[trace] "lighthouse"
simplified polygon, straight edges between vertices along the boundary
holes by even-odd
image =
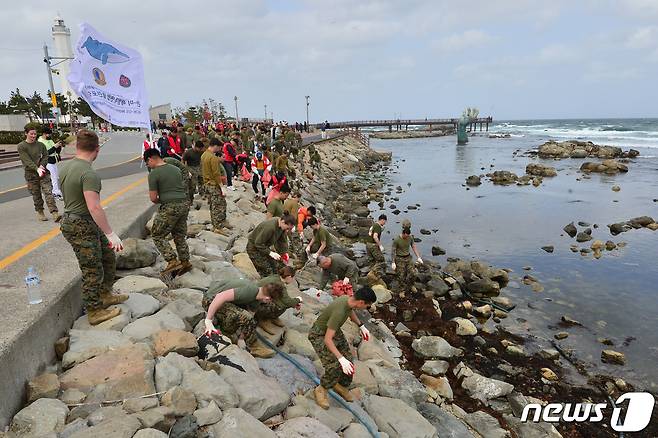
[[[52,28],[52,36],[54,44],[54,52],[53,56],[59,58],[73,58],[70,29],[65,24],[63,19],[59,15],[54,18],[54,24]],[[56,60],[57,65],[53,69],[57,71],[61,85],[61,92],[65,97],[70,92],[74,100],[77,96],[71,88],[67,79],[70,69],[70,59],[60,60]]]

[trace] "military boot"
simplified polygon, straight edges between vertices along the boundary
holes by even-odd
[[[232,230],[234,227],[227,221],[225,221],[222,223],[222,227],[228,229],[228,230]]]
[[[214,228],[212,232],[218,234],[228,237],[229,235],[227,231],[221,228]]]
[[[271,319],[267,319],[260,321],[258,325],[262,330],[271,335],[276,335],[280,330],[279,326],[275,325]]]
[[[184,261],[186,262],[181,262],[179,268],[177,272],[177,275],[182,275],[192,270],[193,268],[192,264],[188,261]]]
[[[178,260],[174,259],[169,261],[167,265],[161,272],[162,275],[171,273],[173,271],[179,269],[181,264]]]
[[[61,221],[62,217],[62,215],[57,212],[51,212],[52,217],[53,215],[54,222],[58,223],[59,222]]]
[[[352,402],[354,401],[354,397],[353,396],[350,392],[348,388],[346,388],[340,384],[337,383],[333,388],[334,391],[341,396],[344,400],[348,402]]]
[[[271,320],[273,324],[274,324],[279,327],[284,327],[286,326],[285,322],[278,317]]]
[[[125,294],[113,294],[109,292],[99,294],[102,302],[102,307],[105,308],[110,307],[108,306],[119,304],[125,302],[129,297]]]
[[[329,404],[328,393],[326,389],[320,385],[314,389],[315,402],[316,400],[317,405],[326,410],[330,408]]]
[[[37,216],[37,218],[41,221],[46,221],[48,220],[43,211],[43,210],[36,212]]]
[[[87,313],[89,325],[97,325],[103,322],[113,318],[117,316],[121,313],[121,309],[117,307],[106,309],[99,308],[91,309]]]
[[[275,351],[268,348],[259,341],[257,340],[248,346],[250,352],[253,357],[262,358],[270,358],[277,354]]]

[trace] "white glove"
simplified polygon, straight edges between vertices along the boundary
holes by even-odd
[[[109,234],[105,234],[109,242],[109,247],[115,251],[115,252],[119,252],[123,250],[123,244],[121,240],[118,235],[114,232],[113,232]]]
[[[343,280],[343,285],[347,285],[350,281],[348,277],[345,277]]]
[[[419,264],[424,264],[424,263],[421,257],[419,257],[418,256],[417,261]]]
[[[318,253],[314,253],[312,256],[312,257],[314,260],[318,258],[319,254]]]
[[[310,245],[308,246],[306,246],[305,251],[307,254],[308,255],[310,256],[311,248],[310,250]]]
[[[37,169],[37,172],[39,177],[43,177],[46,173],[46,171],[44,167],[43,166],[39,166]]]
[[[363,324],[359,326],[359,327],[363,341],[369,341],[370,335],[370,333],[368,329]]]
[[[211,319],[204,319],[205,330],[204,333],[209,336],[213,333],[219,333],[219,332],[215,327]]]
[[[380,251],[383,252],[384,250],[384,246],[380,244],[379,247]]]
[[[394,261],[391,265],[392,268],[395,272],[396,268],[396,264]]]
[[[277,260],[277,261],[281,259],[281,255],[275,252],[271,251],[269,254],[269,255],[272,259]]]
[[[348,360],[342,356],[338,359],[342,369],[343,373],[350,376],[354,374],[355,368],[354,370],[354,365]]]
[[[298,296],[295,298],[299,301],[300,305],[303,301],[303,298],[301,296]]]

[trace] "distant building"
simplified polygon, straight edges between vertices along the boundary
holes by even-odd
[[[167,123],[171,122],[173,118],[171,104],[167,103],[168,104],[164,104],[156,106],[151,106],[149,110],[150,119],[156,122],[163,121]]]
[[[5,115],[0,115],[0,131],[23,131],[24,127],[29,121],[28,117],[24,114],[9,114]]]
[[[73,58],[73,54],[71,42],[71,33],[69,28],[64,24],[64,20],[58,15],[54,20],[54,24],[52,28],[52,35],[54,46],[54,53],[50,56],[61,58]],[[67,96],[69,91],[74,99],[78,96],[77,95],[70,86],[67,77],[70,71],[70,59],[62,60],[54,60],[57,65],[53,69],[57,71],[61,85],[61,94]]]

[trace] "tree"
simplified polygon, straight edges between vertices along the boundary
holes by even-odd
[[[79,97],[72,105],[72,109],[75,113],[85,117],[90,117],[92,122],[92,126],[96,129],[96,123],[100,118],[95,114],[86,101]]]
[[[475,108],[468,107],[463,111],[462,116],[463,117],[473,120],[478,118],[479,114],[479,109]]]

